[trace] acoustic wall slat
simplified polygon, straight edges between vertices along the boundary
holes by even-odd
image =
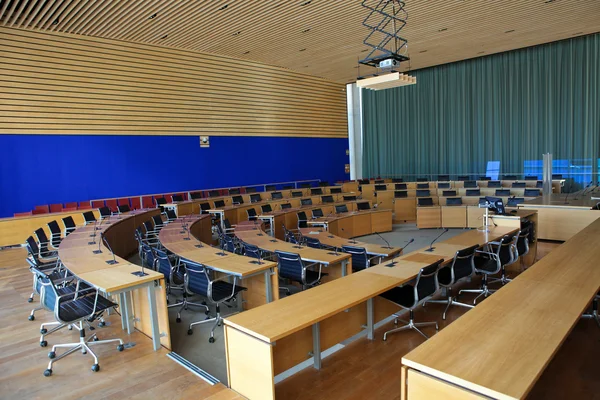
[[[0,134],[56,134],[205,135],[347,137],[346,103],[344,85],[275,67],[205,54],[61,33],[43,33],[27,30],[0,27],[0,114]],[[98,1],[87,5],[78,2],[46,4],[48,8],[56,7],[56,13],[68,14],[74,29],[91,22],[90,13],[102,13],[91,6],[115,7],[115,3]],[[40,4],[35,11],[30,3],[30,11],[22,15],[37,19]]]

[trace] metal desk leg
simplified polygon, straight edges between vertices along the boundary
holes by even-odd
[[[342,269],[341,274],[342,276],[346,276],[347,275],[347,271],[348,261],[347,259],[345,260],[343,260],[341,264]]]
[[[319,322],[312,325],[313,343],[313,357],[314,363],[313,365],[315,369],[320,370],[321,368],[321,363],[320,340],[320,326]]]
[[[265,284],[266,299],[267,303],[269,303],[273,301],[272,287],[271,273],[271,269],[269,268],[269,269],[265,270],[264,274]]]
[[[133,333],[132,321],[133,317],[132,309],[131,304],[131,292],[125,292],[123,293],[124,305],[125,322],[127,333],[129,334]]]
[[[370,341],[374,339],[374,317],[373,300],[372,298],[367,300],[367,337]]]
[[[156,352],[160,347],[160,338],[158,316],[154,282],[151,282],[148,286],[148,296],[150,312],[150,317],[152,333],[153,347]]]
[[[126,328],[126,313],[127,315],[126,306],[126,301],[124,295],[124,293],[119,293],[119,297],[120,311],[121,317],[122,329],[125,330]]]

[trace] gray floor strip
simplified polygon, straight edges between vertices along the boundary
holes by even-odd
[[[167,356],[193,373],[195,374],[208,383],[214,386],[216,383],[220,383],[220,381],[214,377],[182,357],[178,354],[174,352],[169,352]]]

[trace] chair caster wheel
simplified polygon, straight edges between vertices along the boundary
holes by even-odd
[[[50,369],[48,369],[44,371],[44,376],[49,377],[52,375],[52,370]]]
[[[210,337],[209,339],[209,343],[214,343],[215,341],[214,337]]]
[[[48,353],[48,357],[51,359],[54,359],[56,357],[56,353],[53,351],[52,351]]]
[[[388,338],[384,337],[381,339],[385,342],[387,339]]]
[[[117,346],[117,350],[120,352],[122,352],[124,349],[124,345],[121,344]]]
[[[68,330],[71,330],[69,331],[73,330],[73,326],[71,324],[68,328]]]
[[[210,313],[209,309],[208,311],[207,309],[205,312],[205,316],[206,314],[208,316]]]
[[[103,321],[102,321],[98,323],[98,326],[101,327],[105,327],[106,325],[107,324]]]
[[[40,334],[44,335],[45,334],[47,333],[47,329],[43,328],[41,329],[40,330]]]
[[[41,347],[46,347],[47,345],[47,341],[43,340],[45,341],[41,341],[40,344]]]
[[[191,329],[190,328],[187,332],[188,335],[192,335],[193,334],[193,330]]]
[[[96,335],[93,339],[94,343],[95,342],[99,340],[97,336]]]
[[[95,327],[91,326],[88,328],[88,329],[92,331],[95,330]]]
[[[180,323],[181,322],[181,318],[179,317],[176,318],[176,323]]]
[[[33,321],[35,320],[35,316],[34,315],[30,315],[28,318],[29,321]]]
[[[27,302],[30,303],[34,302],[33,301],[33,298],[28,298]]]
[[[94,364],[91,368],[92,371],[94,372],[98,372],[100,369],[99,364]]]

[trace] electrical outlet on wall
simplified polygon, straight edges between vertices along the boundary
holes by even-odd
[[[200,146],[201,148],[205,148],[210,147],[210,141],[209,136],[200,136]]]

